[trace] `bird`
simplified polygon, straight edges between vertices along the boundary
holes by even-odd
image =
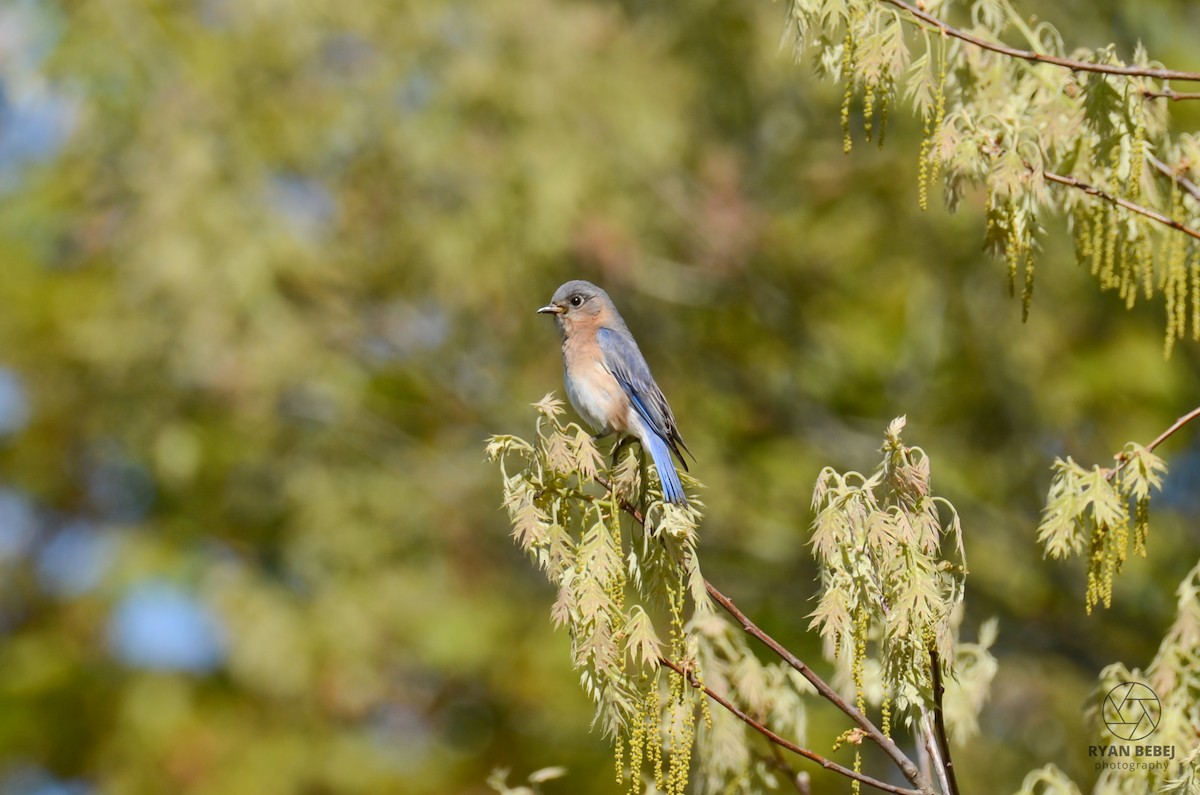
[[[562,340],[564,383],[569,400],[579,414],[597,433],[597,437],[616,434],[619,440],[614,452],[630,438],[636,439],[650,456],[658,473],[664,501],[684,507],[689,504],[671,454],[688,471],[680,449],[691,453],[680,434],[675,417],[635,340],[607,292],[593,283],[583,280],[571,280],[556,289],[549,305],[536,309],[537,313],[554,315]]]

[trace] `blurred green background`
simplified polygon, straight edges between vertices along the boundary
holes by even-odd
[[[916,209],[919,120],[894,108],[883,150],[861,142],[844,157],[838,115],[841,87],[817,81],[780,46],[785,3],[546,0],[454,2],[223,0],[7,1],[0,5],[0,621],[0,792],[33,795],[101,793],[482,793],[492,768],[568,767],[546,793],[614,793],[611,758],[547,615],[552,591],[509,542],[496,469],[482,460],[488,433],[532,433],[531,403],[562,384],[553,323],[533,313],[563,280],[588,277],[611,291],[671,401],[707,489],[701,551],[707,575],[767,629],[811,661],[820,653],[806,626],[816,583],[806,544],[811,484],[822,465],[869,470],[888,419],[908,414],[907,440],[932,456],[935,488],[963,514],[970,572],[965,637],[987,616],[1000,617],[999,672],[980,738],[958,752],[964,792],[1012,792],[1028,769],[1053,761],[1087,784],[1093,729],[1080,717],[1098,670],[1112,661],[1145,666],[1174,611],[1173,589],[1198,556],[1200,448],[1189,431],[1161,448],[1172,471],[1155,511],[1148,559],[1128,563],[1111,610],[1084,617],[1082,568],[1043,561],[1033,538],[1054,455],[1103,463],[1128,440],[1146,442],[1198,401],[1200,346],[1186,342],[1162,359],[1162,304],[1144,302],[1129,313],[1075,264],[1061,222],[1051,223],[1028,323],[1007,293],[1005,267],[982,254],[983,220],[974,200],[955,213]],[[1057,24],[1070,46],[1144,41],[1153,57],[1176,68],[1199,70],[1200,7],[1189,0],[1060,0],[1025,9]],[[809,743],[824,754],[845,722],[815,705]],[[1177,105],[1178,130],[1200,128],[1200,108]]]

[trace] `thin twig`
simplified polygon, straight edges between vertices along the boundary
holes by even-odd
[[[1147,451],[1152,451],[1158,446],[1169,438],[1180,429],[1200,415],[1200,406],[1179,418],[1168,428],[1146,446]]]
[[[939,653],[931,644],[929,648],[934,705],[933,719],[936,732],[936,739],[940,747],[942,759],[941,763],[944,770],[947,788],[946,795],[959,795],[959,790],[950,750],[949,740],[944,720],[943,700],[944,688]]]
[[[1015,48],[996,42],[992,42],[956,28],[927,12],[903,0],[878,0],[908,12],[918,19],[936,28],[944,34],[993,52],[1032,62],[1050,64],[1076,71],[1081,71],[1115,75],[1143,77],[1167,80],[1200,82],[1200,73],[1166,69],[1092,63]]]
[[[1200,406],[1179,418],[1169,427],[1145,447],[1148,452],[1152,452],[1158,446],[1164,442],[1184,426],[1193,420],[1200,416]],[[1111,482],[1132,459],[1123,451],[1115,456],[1117,465],[1106,471],[1105,479]]]
[[[621,509],[627,513],[640,525],[645,526],[645,518],[639,509],[622,498],[620,504]],[[594,479],[602,487],[611,493],[615,493],[613,484],[603,476],[597,474]]]
[[[928,710],[922,705],[919,735],[920,739],[929,756],[944,794],[949,795],[950,786],[943,757],[937,740]]]
[[[931,781],[934,776],[931,757],[929,752],[928,743],[920,742],[921,733],[917,733],[915,745],[919,767],[923,775]]]
[[[730,599],[705,580],[705,587],[710,596],[740,624],[746,632],[756,638],[810,682],[822,697],[833,704],[862,728],[865,734],[891,758],[908,780],[914,784],[923,793],[930,795],[933,791],[931,784],[893,740],[872,723],[869,718],[845,700],[798,657],[761,629],[734,605]]]
[[[1200,232],[1155,210],[1134,203],[1120,197],[1115,196],[1080,180],[1072,176],[1066,176],[1044,171],[1043,175],[1046,180],[1081,190],[1088,194],[1104,200],[1112,204],[1123,207],[1190,236],[1200,241]]]
[[[693,688],[700,690],[725,709],[778,746],[804,757],[820,765],[824,768],[856,780],[880,790],[898,795],[921,795],[921,791],[897,786],[854,771],[807,749],[801,747],[785,739],[697,680],[692,671],[664,658],[659,658],[659,664],[684,677]]]
[[[1148,152],[1145,156],[1147,161],[1158,171],[1172,180],[1195,200],[1200,201],[1200,187],[1186,178],[1176,169],[1163,162]]]
[[[1171,101],[1179,101],[1200,100],[1200,92],[1176,92],[1168,89],[1156,90],[1145,89],[1141,93],[1144,97],[1151,98],[1158,98],[1167,99]]]

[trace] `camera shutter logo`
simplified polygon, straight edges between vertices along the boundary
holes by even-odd
[[[1135,682],[1125,682],[1116,686],[1106,695],[1102,707],[1102,718],[1114,737],[1127,741],[1136,741],[1146,738],[1157,728],[1161,715],[1161,705],[1155,692],[1147,685]]]

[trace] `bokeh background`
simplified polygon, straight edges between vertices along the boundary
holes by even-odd
[[[671,401],[707,488],[701,550],[707,575],[780,640],[814,661],[819,649],[806,627],[816,583],[806,544],[811,486],[821,466],[869,469],[888,419],[908,415],[906,438],[932,456],[935,488],[961,511],[971,571],[964,636],[998,615],[1000,671],[979,738],[958,753],[964,792],[1011,793],[1028,769],[1053,761],[1087,785],[1093,728],[1081,717],[1098,670],[1113,661],[1144,667],[1173,613],[1173,589],[1200,554],[1200,446],[1190,430],[1161,447],[1172,472],[1155,509],[1148,559],[1128,563],[1111,610],[1084,616],[1082,569],[1043,560],[1033,538],[1055,455],[1103,463],[1128,440],[1147,441],[1200,400],[1200,346],[1189,341],[1162,358],[1162,305],[1145,301],[1129,313],[1074,263],[1062,222],[1051,221],[1028,323],[1007,293],[1005,268],[982,253],[983,218],[971,199],[956,213],[916,209],[919,120],[894,108],[885,143],[841,153],[840,86],[819,82],[780,45],[787,5],[759,0],[716,2],[264,0],[5,0],[0,6],[0,717],[0,792],[20,795],[358,793],[482,793],[490,770],[567,766],[545,793],[614,793],[609,747],[588,728],[591,711],[547,614],[552,592],[509,542],[496,470],[481,453],[488,433],[532,433],[532,402],[562,385],[555,330],[534,312],[566,278],[587,277],[610,289]],[[1153,57],[1178,68],[1199,70],[1200,7],[1189,0],[1056,0],[1025,9],[1057,24],[1070,45],[1146,44]],[[809,743],[824,754],[844,723],[815,704]],[[1174,106],[1180,130],[1200,129],[1200,109]]]

